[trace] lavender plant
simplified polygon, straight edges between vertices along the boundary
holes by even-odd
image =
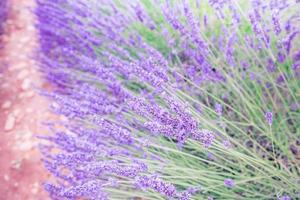
[[[0,3],[0,50],[2,50],[4,46],[3,38],[2,38],[4,34],[5,30],[5,25],[6,19],[7,21],[9,7],[8,2],[7,0],[2,0]],[[2,61],[0,61],[0,75],[2,74],[6,67],[6,64]]]
[[[56,178],[44,185],[53,199],[266,199],[300,199],[300,181],[300,118],[299,101],[300,89],[299,8],[299,1],[221,0],[196,1],[180,0],[135,0],[131,1],[109,0],[38,0],[35,12],[38,20],[37,26],[40,33],[40,49],[37,55],[43,74],[53,85],[53,90],[42,92],[52,100],[51,108],[56,114],[64,116],[64,121],[47,123],[54,135],[40,137],[46,141],[41,146],[45,166]]]
[[[8,12],[8,2],[6,0],[2,0],[0,3],[0,37],[4,32],[4,24],[7,18]]]

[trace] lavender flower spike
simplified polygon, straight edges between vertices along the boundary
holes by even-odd
[[[280,198],[277,199],[280,200],[293,200],[287,195],[283,195],[285,196],[281,196]]]
[[[228,178],[224,180],[225,187],[226,186],[231,188],[235,186],[235,183],[233,179]]]
[[[268,110],[265,114],[265,118],[267,122],[270,126],[272,125],[273,117],[273,113],[269,111]]]
[[[222,114],[223,109],[221,104],[217,103],[216,105],[215,103],[215,111],[219,117],[223,115]]]

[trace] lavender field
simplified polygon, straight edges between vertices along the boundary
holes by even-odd
[[[40,70],[52,87],[48,90],[41,90],[40,94],[47,97],[51,103],[50,109],[63,119],[44,123],[53,135],[39,136],[40,148],[45,166],[52,176],[43,186],[52,199],[83,199],[150,200],[155,199],[198,200],[240,200],[244,199],[267,200],[296,200],[300,198],[300,0],[294,0],[75,0],[38,0],[34,13],[38,19],[36,25],[40,45],[35,58],[39,63]]]

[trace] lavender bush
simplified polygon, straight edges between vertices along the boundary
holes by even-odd
[[[51,108],[56,114],[64,116],[63,121],[47,123],[54,135],[40,137],[46,141],[41,145],[45,166],[56,177],[44,185],[53,199],[223,199],[300,199],[300,111],[299,107],[300,85],[300,59],[299,38],[300,28],[299,1],[227,0],[190,1],[186,0],[135,0],[131,1],[111,0],[38,0],[36,12],[41,46],[37,56],[45,76],[53,85],[54,90],[42,92],[52,100]]]
[[[5,23],[7,19],[8,15],[9,7],[8,1],[6,0],[1,0],[0,3],[0,51],[2,51],[4,47],[3,37],[5,30]],[[0,61],[0,76],[6,68],[6,64],[1,60]]]
[[[0,37],[4,32],[4,24],[7,18],[8,12],[8,4],[7,0],[1,0],[0,5]]]

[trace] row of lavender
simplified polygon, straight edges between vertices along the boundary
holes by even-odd
[[[53,102],[51,108],[55,113],[65,116],[67,121],[48,124],[55,134],[43,138],[47,141],[41,148],[47,169],[58,179],[56,184],[48,183],[44,186],[53,199],[75,199],[79,198],[96,199],[249,199],[287,199],[299,197],[299,170],[293,152],[289,151],[290,145],[299,138],[299,78],[300,54],[297,37],[300,32],[298,24],[300,18],[297,14],[298,2],[294,1],[218,1],[130,1],[38,0],[36,12],[40,37],[41,48],[37,58],[46,77],[54,85],[55,91],[44,92]]]
[[[3,31],[3,27],[2,29],[3,24],[5,21],[7,17],[7,13],[8,9],[7,11],[8,6],[8,2],[4,0],[0,2],[0,15],[1,29],[0,28],[1,32],[0,32],[2,35]]]
[[[2,50],[4,46],[4,42],[2,38],[5,32],[5,24],[7,20],[9,9],[9,5],[8,0],[2,0],[0,3],[0,51]],[[5,70],[6,66],[4,62],[2,61],[0,61],[0,75]]]
[[[6,21],[8,14],[8,4],[7,0],[2,0],[0,3],[0,36],[3,35],[4,31],[4,25]],[[0,44],[0,48],[1,50],[1,45],[3,44]]]

